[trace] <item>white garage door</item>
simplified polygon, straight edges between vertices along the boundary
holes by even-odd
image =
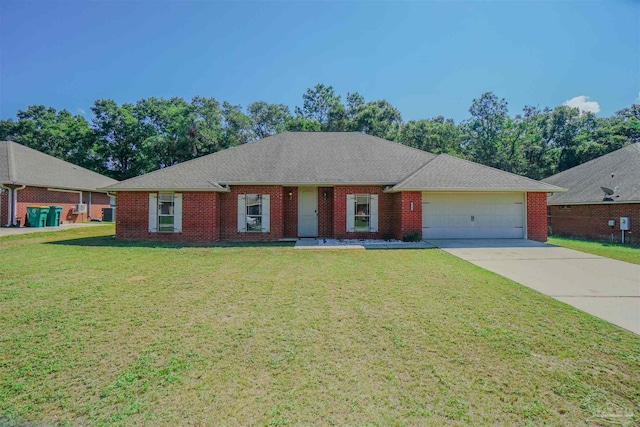
[[[524,207],[524,193],[424,193],[423,195],[422,213],[423,217],[423,238],[430,239],[499,238],[524,238]]]

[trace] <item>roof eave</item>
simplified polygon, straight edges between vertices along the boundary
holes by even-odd
[[[51,189],[52,192],[58,189],[65,191],[73,191],[96,192],[105,193],[111,190],[106,190],[106,187],[91,188],[81,187],[71,187],[55,185],[38,183],[31,183],[24,181],[14,181],[10,182],[6,182],[0,183],[0,185],[24,185],[28,187],[34,187]]]
[[[229,188],[222,187],[218,188],[202,188],[192,187],[194,188],[186,187],[163,187],[129,188],[105,187],[100,189],[105,192],[153,192],[163,191],[172,192],[213,192],[226,193],[231,192]]]
[[[601,205],[607,205],[630,204],[639,204],[640,200],[623,200],[605,201],[599,200],[601,201],[571,201],[547,202],[547,206],[552,206],[575,205],[592,205],[596,204]]]
[[[380,182],[366,182],[350,181],[340,182],[330,181],[324,182],[308,181],[304,182],[302,181],[280,182],[251,182],[229,181],[224,181],[224,185],[233,185],[270,186],[275,185],[280,186],[303,187],[314,187],[343,186],[389,186],[398,183],[394,181]]]
[[[385,189],[384,193],[394,193],[406,191],[436,192],[529,192],[552,193],[563,193],[569,190],[561,188],[553,189],[544,189],[540,188],[536,189],[522,188],[488,188],[484,187],[470,188],[452,187],[436,188],[430,187],[408,188],[396,187]]]
[[[229,186],[272,186],[295,187],[324,187],[347,186],[372,186],[381,187],[394,185],[396,182],[241,182],[230,181],[222,183],[224,185],[217,188],[205,187],[130,187],[132,188],[112,186],[101,188],[102,190],[111,192],[124,191],[198,191],[221,192],[229,192]]]

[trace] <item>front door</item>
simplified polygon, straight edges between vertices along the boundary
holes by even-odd
[[[316,237],[318,233],[318,227],[317,204],[318,197],[317,192],[317,188],[299,188],[298,193],[299,206],[298,207],[298,233],[299,237]]]

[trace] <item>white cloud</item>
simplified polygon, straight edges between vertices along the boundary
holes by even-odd
[[[78,108],[77,110],[78,114],[83,115],[87,114],[86,113],[86,111],[82,108]]]
[[[590,97],[582,95],[584,96],[578,96],[564,102],[563,105],[573,108],[578,108],[582,112],[587,112],[598,113],[600,110],[600,105],[595,101],[588,101]]]

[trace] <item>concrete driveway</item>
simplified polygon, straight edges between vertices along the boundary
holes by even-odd
[[[564,302],[593,315],[640,335],[640,265],[615,260],[560,247],[528,240],[482,239],[484,240],[428,240],[429,243],[451,254]]]

